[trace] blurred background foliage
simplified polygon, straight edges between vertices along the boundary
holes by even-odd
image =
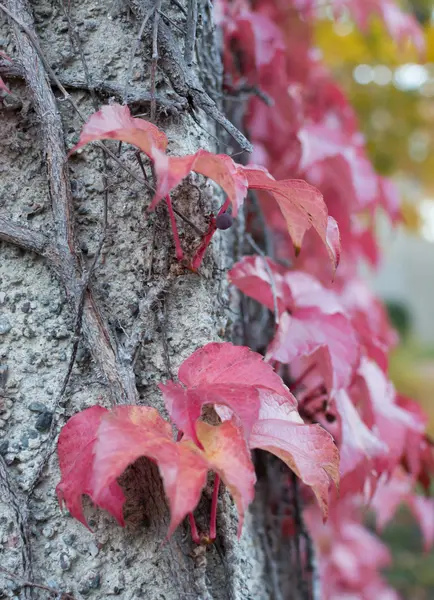
[[[412,12],[424,29],[427,45],[425,54],[421,57],[411,46],[397,47],[379,20],[373,19],[370,31],[361,33],[345,14],[334,22],[326,2],[322,20],[318,22],[315,32],[316,43],[325,61],[346,92],[359,117],[361,130],[365,135],[369,154],[378,172],[393,177],[400,187],[403,198],[403,223],[399,232],[391,233],[384,223],[379,227],[385,261],[377,274],[368,275],[376,289],[386,302],[391,320],[400,333],[401,341],[390,359],[390,374],[399,392],[418,400],[430,416],[429,433],[434,438],[434,0],[413,0],[400,3],[404,8]],[[434,552],[424,554],[418,527],[404,508],[382,535],[392,550],[393,563],[387,574],[391,583],[404,598],[415,600],[434,600]]]
[[[424,294],[422,277],[434,279],[434,0],[404,0],[399,3],[415,16],[424,29],[426,41],[426,52],[422,57],[409,43],[400,47],[392,40],[379,19],[373,17],[369,31],[360,32],[345,12],[336,22],[325,2],[321,20],[317,24],[315,32],[316,43],[323,55],[324,60],[346,92],[359,117],[361,131],[365,134],[369,154],[378,172],[393,177],[400,187],[403,198],[403,216],[405,232],[399,234],[399,243],[404,246],[409,236],[418,237],[423,245],[423,254],[432,254],[430,272],[421,272],[421,285],[408,290],[408,294]],[[430,416],[429,432],[434,436],[434,334],[420,336],[417,332],[430,329],[420,316],[412,314],[418,307],[412,306],[411,297],[407,303],[404,292],[397,299],[387,287],[392,251],[388,257],[391,242],[390,233],[382,242],[386,265],[377,276],[381,281],[377,287],[389,306],[392,319],[402,335],[401,343],[391,357],[391,376],[399,391],[420,401]],[[423,318],[434,320],[434,295],[426,300],[432,310],[426,309]],[[415,315],[418,326],[415,331],[413,325]],[[391,265],[397,270],[400,265]]]

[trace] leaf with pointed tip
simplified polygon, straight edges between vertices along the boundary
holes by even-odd
[[[267,258],[268,266],[273,276],[274,290],[280,314],[280,321],[276,334],[267,351],[267,358],[271,357],[283,363],[289,363],[300,357],[311,355],[322,348],[321,367],[328,388],[342,388],[348,385],[359,357],[359,347],[357,338],[350,321],[337,295],[323,286],[312,276],[300,271],[288,271],[282,275],[280,268]],[[228,273],[229,280],[246,294],[273,310],[273,293],[269,275],[259,257],[243,257]],[[285,312],[286,307],[291,313]]]
[[[82,501],[82,495],[87,494],[96,505],[106,510],[115,517],[120,524],[124,525],[122,512],[125,496],[115,480],[105,487],[97,497],[92,479],[92,474],[94,457],[93,453],[97,438],[97,432],[102,419],[110,411],[100,406],[94,406],[73,416],[62,429],[58,441],[57,449],[61,474],[61,480],[55,489],[61,506],[65,504],[72,516],[89,528],[83,512]]]
[[[200,420],[196,426],[197,435],[204,450],[210,469],[218,473],[234,499],[239,514],[238,535],[241,534],[245,511],[254,498],[254,487],[256,480],[255,471],[242,430],[232,421],[226,421],[218,426],[212,426]]]
[[[192,511],[199,501],[202,489],[205,484],[208,469],[206,460],[192,447],[174,442],[170,425],[164,421],[155,409],[147,407],[131,406],[118,406],[103,418],[98,433],[98,439],[94,449],[93,484],[97,501],[125,470],[131,464],[139,458],[144,456],[156,462],[162,478],[165,491],[170,505],[171,517],[169,535],[173,532],[188,512]]]
[[[280,271],[279,266],[270,259],[255,255],[253,256],[243,257],[228,273],[228,280],[244,293],[273,311],[274,307],[273,288],[276,298],[279,314],[285,311],[287,307],[293,305],[293,301],[290,289],[288,288]],[[265,260],[267,263],[268,269],[265,268]],[[272,275],[272,282],[270,279],[270,270]]]
[[[333,441],[332,436],[319,425],[305,425],[296,410],[291,410],[284,399],[273,394],[263,394],[261,400],[261,408],[258,420],[254,426],[248,443],[252,449],[258,448],[270,452],[278,457],[307,485],[311,487],[316,496],[325,519],[328,513],[328,492],[331,481],[338,485],[339,479],[339,452]]]
[[[151,156],[152,152],[154,148],[164,151],[167,146],[167,137],[160,129],[151,123],[141,119],[132,117],[129,109],[127,105],[112,104],[114,105],[104,106],[97,112],[92,115],[84,126],[78,143],[70,152],[70,154],[92,141],[108,139],[113,139],[134,145],[142,150],[146,155]]]
[[[371,426],[376,426],[382,440],[387,444],[388,453],[382,468],[391,471],[399,463],[406,447],[408,432],[413,432],[423,435],[424,426],[416,415],[397,404],[395,388],[391,382],[377,364],[363,357],[358,370],[359,377],[355,383],[354,389],[365,410],[365,420]]]
[[[322,195],[319,190],[302,180],[289,179],[276,181],[264,168],[253,166],[241,167],[247,178],[249,189],[258,189],[269,193],[277,202],[286,222],[289,232],[297,254],[300,250],[305,233],[313,226],[326,246],[335,269],[338,265],[340,253],[336,222],[329,225],[327,208]]]

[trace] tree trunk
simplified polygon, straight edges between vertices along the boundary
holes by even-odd
[[[14,62],[1,59],[0,72],[10,88],[1,108],[0,294],[0,597],[27,598],[84,598],[160,599],[197,598],[292,598],[289,555],[278,564],[269,531],[267,478],[260,480],[256,502],[247,518],[240,541],[236,536],[237,518],[229,495],[220,492],[217,543],[207,548],[193,545],[187,522],[167,541],[168,512],[157,470],[145,460],[137,462],[121,479],[128,499],[125,511],[126,527],[122,530],[108,515],[84,502],[92,532],[61,510],[54,490],[60,478],[55,448],[58,432],[69,417],[94,404],[136,403],[153,406],[166,413],[156,384],[176,375],[179,363],[206,342],[231,339],[237,320],[237,299],[228,297],[225,273],[239,250],[240,231],[218,232],[197,276],[175,260],[168,213],[162,202],[154,213],[145,212],[151,198],[134,150],[114,142],[87,147],[67,160],[66,152],[76,142],[83,123],[98,107],[111,101],[128,102],[133,112],[153,119],[168,134],[170,153],[187,154],[202,148],[231,152],[231,133],[244,146],[244,138],[225,120],[214,103],[220,98],[221,67],[209,0],[199,0],[195,51],[191,67],[192,21],[186,22],[187,8],[172,0],[80,0],[5,0],[0,31],[5,52]],[[205,215],[219,207],[223,198],[203,177],[188,177],[174,196],[175,208],[200,230],[207,229]],[[198,231],[182,218],[177,218],[187,256],[199,243]],[[199,526],[206,527],[210,494],[205,493],[197,513]],[[146,177],[153,177],[145,164]]]

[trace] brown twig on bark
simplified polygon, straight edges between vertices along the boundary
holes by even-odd
[[[17,575],[4,568],[0,566],[0,571],[8,578],[15,581],[22,588],[33,588],[42,590],[47,592],[52,595],[56,596],[56,599],[61,600],[75,600],[74,596],[66,592],[62,592],[61,590],[31,581],[24,580]]]
[[[163,20],[167,21],[167,23],[177,29],[180,33],[184,34],[184,30],[180,27],[166,14],[160,10],[158,12]]]
[[[45,73],[45,68],[47,64],[34,31],[30,7],[27,0],[9,0],[7,9],[2,3],[0,7],[15,24],[15,35],[26,81],[33,95],[35,109],[40,121],[47,157],[47,173],[56,233],[56,247],[58,255],[57,270],[69,299],[78,316],[83,288],[86,283],[75,245],[72,202],[68,170],[63,139],[63,130],[55,99]],[[83,311],[83,331],[94,359],[100,367],[110,385],[115,402],[136,403],[138,396],[135,384],[134,372],[120,358],[118,345],[111,335],[91,290],[86,290]],[[48,65],[49,72],[66,98],[70,100],[76,111],[80,114],[79,110]]]
[[[11,509],[21,543],[21,559],[24,579],[29,580],[33,579],[33,571],[30,538],[28,528],[28,517],[27,506],[25,500],[20,498],[13,485],[10,479],[6,463],[0,454],[0,487],[2,498],[6,504]],[[32,598],[32,593],[31,589],[24,589],[25,598]]]
[[[92,81],[92,86],[95,92],[102,96],[113,97],[117,100],[125,104],[141,106],[150,104],[151,100],[151,96],[149,92],[143,89],[129,86],[126,95],[124,87],[112,82],[106,81]],[[186,99],[174,94],[173,98],[167,98],[159,94],[155,94],[155,100],[157,105],[160,110],[169,113],[178,113],[186,109],[188,103]],[[56,76],[64,89],[77,90],[85,90],[91,92],[86,79],[74,74],[73,76],[66,73],[63,73]],[[0,57],[0,75],[4,78],[24,80],[24,74],[20,65],[9,63]],[[51,84],[56,87],[56,82],[50,77]]]
[[[34,231],[29,228],[16,223],[9,219],[0,216],[0,240],[14,245],[28,251],[34,252],[39,255],[53,259],[57,254],[54,248],[47,237],[42,233]]]
[[[191,107],[196,110],[202,110],[211,118],[218,123],[236,140],[242,149],[252,153],[253,146],[247,139],[221,112],[210,96],[206,93],[193,70],[188,68],[179,56],[179,51],[171,30],[164,22],[160,22],[158,33],[158,44],[160,60],[160,67],[168,78],[175,92],[180,96],[186,98]],[[142,20],[149,10],[152,0],[125,0],[138,19]]]

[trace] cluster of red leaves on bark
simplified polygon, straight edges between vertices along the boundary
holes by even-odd
[[[291,237],[296,253],[299,253],[306,232],[313,228],[326,248],[334,269],[338,266],[340,252],[340,243],[335,220],[329,216],[321,194],[316,188],[302,180],[290,179],[276,181],[272,175],[263,167],[251,165],[245,166],[238,164],[226,155],[200,150],[193,154],[179,157],[166,154],[168,142],[166,135],[153,124],[138,118],[133,118],[127,106],[113,105],[105,106],[91,117],[84,127],[78,143],[73,149],[71,153],[92,141],[110,139],[114,139],[134,145],[151,160],[156,177],[155,193],[148,210],[152,210],[165,197],[172,221],[177,258],[181,260],[183,256],[172,208],[170,193],[191,171],[209,178],[219,185],[228,197],[220,209],[219,216],[231,206],[233,216],[236,217],[249,189],[260,190],[275,201],[286,225],[286,229]],[[205,250],[217,228],[218,223],[212,215],[210,225],[192,260],[191,265],[195,270],[199,267]]]
[[[324,259],[324,251],[308,232],[300,256],[295,256],[277,206],[259,192],[258,197],[270,232],[271,257],[246,256],[230,270],[229,280],[247,295],[278,314],[275,333],[265,353],[279,373],[289,368],[300,413],[305,420],[320,424],[332,434],[340,450],[340,494],[333,497],[330,520],[324,527],[313,505],[307,512],[309,529],[318,546],[324,598],[394,598],[396,594],[383,583],[377,571],[389,561],[389,554],[382,544],[364,529],[361,505],[371,500],[379,529],[392,518],[400,502],[406,502],[419,521],[427,548],[433,543],[433,501],[413,493],[417,481],[427,490],[434,465],[432,444],[425,435],[427,418],[413,400],[399,397],[388,377],[388,353],[397,341],[382,304],[358,277],[358,264],[363,260],[376,267],[380,258],[375,236],[374,218],[378,209],[385,211],[393,224],[400,220],[399,197],[391,181],[374,173],[353,108],[320,59],[312,44],[312,25],[322,4],[319,0],[218,0],[218,17],[225,34],[224,55],[227,88],[232,92],[251,86],[262,92],[250,99],[244,123],[255,148],[252,160],[265,166],[276,178],[301,177],[321,190],[329,213],[338,223],[342,244],[341,262],[335,277]],[[326,4],[336,17],[346,9],[360,28],[366,31],[372,18],[380,18],[397,45],[412,43],[422,56],[425,41],[416,20],[390,0],[334,0]],[[254,215],[248,224],[260,242],[261,232]],[[270,99],[269,106],[261,100],[264,94]]]
[[[297,410],[297,402],[279,377],[260,355],[245,347],[224,343],[210,343],[193,353],[179,368],[179,384],[172,381],[160,385],[168,412],[179,433],[177,441],[173,438],[172,428],[154,408],[139,406],[119,406],[110,411],[100,406],[94,406],[73,416],[61,431],[58,443],[58,453],[62,478],[57,488],[59,502],[64,502],[72,515],[86,525],[82,504],[82,494],[88,495],[96,505],[108,511],[123,525],[122,510],[125,498],[117,480],[127,468],[140,457],[146,457],[156,463],[161,474],[171,513],[169,536],[185,517],[196,508],[209,471],[214,471],[225,484],[233,497],[239,513],[239,533],[242,527],[244,513],[254,496],[255,474],[250,452],[257,447],[272,453],[286,463],[315,494],[325,517],[328,511],[328,492],[330,482],[338,483],[338,452],[331,435],[317,424],[304,424]],[[203,405],[212,405],[221,419],[220,425],[210,425],[201,419]],[[210,522],[211,538],[215,536],[215,522]]]

